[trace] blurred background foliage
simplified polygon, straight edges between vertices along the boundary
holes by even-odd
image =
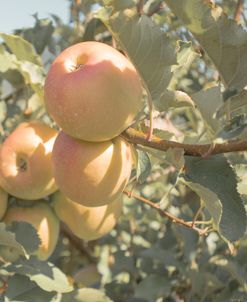
[[[86,243],[75,237],[65,226],[61,226],[61,235],[55,252],[49,261],[68,276],[78,290],[63,295],[62,285],[66,287],[60,279],[55,280],[52,289],[48,291],[42,286],[47,275],[43,265],[32,259],[20,264],[22,269],[17,270],[17,265],[1,269],[2,301],[83,301],[84,297],[102,295],[98,292],[86,292],[85,286],[105,291],[106,296],[99,296],[99,300],[89,298],[85,301],[146,302],[208,302],[247,301],[247,237],[243,236],[240,240],[230,243],[218,233],[209,212],[205,207],[200,195],[195,193],[182,178],[184,159],[182,153],[173,151],[163,152],[139,147],[138,153],[143,165],[138,164],[139,182],[135,182],[137,173],[133,172],[133,180],[127,189],[136,191],[140,196],[161,204],[162,208],[179,217],[191,222],[198,211],[198,220],[207,222],[209,227],[207,236],[200,236],[194,231],[180,226],[161,216],[159,212],[134,198],[125,197],[123,214],[117,226],[110,234],[99,240]],[[140,69],[144,78],[149,74],[160,75],[155,59],[159,59],[158,55],[150,61],[146,58],[159,50],[145,48],[145,43],[151,46],[159,35],[165,33],[165,41],[170,40],[164,47],[165,51],[161,56],[163,67],[172,66],[171,70],[165,73],[163,80],[170,91],[183,91],[187,98],[164,101],[157,90],[157,82],[146,82],[152,94],[156,110],[154,114],[154,133],[163,138],[192,143],[208,143],[215,139],[242,138],[246,139],[246,90],[223,86],[219,70],[215,66],[212,59],[191,32],[167,5],[166,1],[155,0],[141,1],[130,0],[122,1],[114,0],[96,1],[70,0],[69,5],[70,21],[67,25],[56,14],[47,19],[40,19],[35,14],[33,27],[16,29],[14,35],[0,34],[2,41],[0,45],[0,125],[1,141],[3,141],[20,122],[35,119],[39,119],[55,127],[45,110],[43,103],[43,86],[46,73],[52,61],[63,49],[77,42],[95,40],[109,44],[128,54]],[[231,164],[238,177],[238,189],[245,202],[247,193],[246,178],[246,153],[228,154],[227,159]],[[133,45],[126,48],[126,41],[131,37],[128,27],[131,23],[122,24],[126,17],[135,16],[143,21],[132,26],[148,26],[134,33]],[[215,1],[232,21],[236,16],[237,0]],[[141,114],[137,128],[145,131],[148,126],[148,105]],[[237,22],[246,29],[246,12],[244,8]],[[40,279],[34,278],[39,271],[43,275]],[[226,190],[223,182],[218,190]],[[149,32],[150,24],[156,27]],[[4,255],[0,250],[1,258],[5,260]],[[153,34],[158,27],[160,32]],[[27,270],[27,265],[33,269]],[[120,14],[127,11],[127,15]],[[4,287],[8,282],[8,289]]]

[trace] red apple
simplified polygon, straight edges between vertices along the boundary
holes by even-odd
[[[90,207],[98,207],[109,203],[117,199],[124,189],[130,177],[132,166],[132,146],[122,138],[118,137],[106,142],[87,142],[73,138],[61,131],[58,136],[55,142],[52,154],[52,158],[54,169],[54,174],[56,182],[59,188],[68,198],[85,206]]]
[[[45,101],[48,112],[58,125],[68,134],[73,137],[88,141],[105,141],[117,136],[132,123],[136,115],[142,106],[142,89],[139,77],[134,67],[126,57],[115,49],[103,43],[91,41],[73,45],[62,52],[53,63],[48,73],[45,83]]]
[[[86,207],[76,202],[73,202],[59,191],[54,194],[52,201],[52,205],[56,213],[60,220],[64,222],[70,229],[74,234],[80,238],[88,241],[97,239],[105,235],[111,231],[114,227],[118,221],[120,217],[122,209],[122,195],[118,196],[116,200],[106,205],[98,207]]]
[[[51,156],[53,145],[58,132],[42,122],[35,121],[20,124],[9,136],[2,145],[0,151],[0,182],[2,187],[10,194],[18,198],[31,200],[42,198],[56,191],[57,187],[54,179],[52,167]]]

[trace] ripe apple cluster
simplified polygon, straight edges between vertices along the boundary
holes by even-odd
[[[31,223],[36,229],[41,239],[41,243],[36,254],[40,259],[45,260],[49,257],[55,248],[59,233],[59,220],[63,221],[75,235],[84,240],[92,240],[102,237],[114,227],[121,215],[122,201],[122,193],[129,180],[134,159],[134,153],[133,146],[120,137],[121,132],[131,125],[142,106],[142,88],[140,79],[134,67],[126,57],[115,49],[100,42],[91,41],[77,44],[65,49],[55,60],[51,66],[45,82],[44,92],[47,111],[61,130],[58,132],[42,122],[34,121],[20,124],[3,143],[0,149],[0,185],[4,190],[0,189],[0,218],[7,224],[16,221],[25,221]],[[14,196],[20,200],[33,200],[29,205],[13,205],[7,209],[8,194]],[[43,198],[53,193],[51,205]]]

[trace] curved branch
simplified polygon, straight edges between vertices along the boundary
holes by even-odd
[[[146,138],[146,134],[136,130],[132,128],[129,128],[120,135],[133,144],[137,144],[148,147],[163,151],[166,151],[170,148],[177,148],[184,149],[186,155],[190,156],[205,157],[212,155],[224,153],[244,151],[247,151],[247,141],[235,140],[231,140],[223,143],[217,144],[186,144],[168,140],[164,140],[154,135],[152,137],[149,141]]]

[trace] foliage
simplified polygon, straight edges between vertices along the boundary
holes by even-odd
[[[108,235],[96,241],[82,242],[62,226],[59,243],[49,262],[44,262],[31,255],[38,248],[39,240],[37,233],[28,223],[18,223],[9,228],[0,223],[0,301],[37,301],[138,302],[185,301],[196,302],[247,301],[247,283],[246,190],[246,152],[237,152],[212,156],[209,151],[200,158],[185,156],[182,149],[170,149],[166,152],[138,145],[137,150],[138,162],[132,180],[127,189],[152,202],[173,215],[187,221],[193,221],[196,213],[197,227],[205,230],[207,236],[200,236],[196,230],[186,228],[162,216],[159,211],[142,202],[133,194],[132,198],[125,196],[123,214],[116,228]],[[114,46],[127,55],[138,71],[143,83],[146,106],[133,127],[147,133],[150,115],[150,99],[156,108],[153,115],[154,135],[164,139],[193,144],[210,143],[213,149],[215,143],[233,139],[247,140],[246,129],[247,36],[245,19],[240,19],[240,25],[233,18],[238,1],[217,1],[185,0],[181,1],[175,0],[124,1],[116,0],[90,1],[71,0],[70,5],[71,23],[65,25],[57,15],[51,15],[50,19],[40,19],[35,15],[33,28],[18,29],[11,35],[1,33],[0,56],[0,133],[2,142],[21,121],[38,119],[55,126],[45,111],[43,100],[43,86],[48,67],[53,60],[64,48],[75,43],[88,40],[97,40]],[[21,202],[9,196],[9,204]]]

